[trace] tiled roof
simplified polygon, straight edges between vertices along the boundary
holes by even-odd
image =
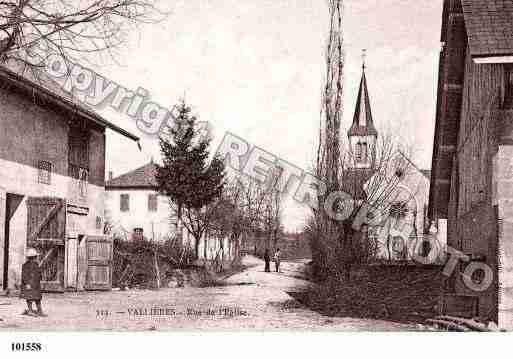
[[[366,80],[365,71],[363,71],[358,94],[355,111],[353,119],[353,123],[348,132],[348,136],[366,136],[368,135],[377,136],[377,132],[374,126],[373,122],[371,109]]]
[[[462,0],[463,11],[470,49],[472,56],[490,56],[513,55],[513,0]]]
[[[107,181],[105,186],[107,190],[112,189],[156,189],[158,185],[157,186],[156,176],[155,178],[157,165],[151,162],[139,168]]]

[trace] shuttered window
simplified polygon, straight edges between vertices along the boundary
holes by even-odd
[[[158,203],[158,198],[156,194],[149,194],[148,197],[148,211],[151,212],[155,212],[157,211]]]
[[[86,131],[78,128],[72,127],[69,134],[69,176],[77,180],[81,180],[85,177],[84,173],[89,173],[89,133]]]
[[[120,211],[123,212],[128,212],[130,209],[130,205],[129,201],[130,197],[129,194],[121,194],[120,197]]]

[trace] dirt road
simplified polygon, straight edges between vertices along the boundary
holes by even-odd
[[[45,295],[43,304],[48,317],[44,318],[27,317],[20,314],[24,308],[24,302],[18,298],[0,297],[0,330],[157,330],[161,331],[179,329],[196,330],[226,330],[255,329],[288,330],[295,329],[352,331],[356,330],[379,331],[416,329],[409,326],[385,321],[347,318],[330,318],[308,310],[292,299],[287,293],[303,289],[311,283],[301,278],[303,262],[282,262],[282,273],[264,273],[263,262],[254,257],[246,256],[243,262],[250,267],[244,271],[226,279],[226,285],[206,288],[168,288],[157,291],[140,290],[54,294]]]

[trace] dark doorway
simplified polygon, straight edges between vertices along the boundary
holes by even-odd
[[[3,277],[3,288],[5,291],[8,287],[9,256],[9,244],[10,240],[9,236],[10,230],[10,221],[23,199],[23,196],[14,194],[7,193],[6,200],[6,216],[5,227],[4,240]]]

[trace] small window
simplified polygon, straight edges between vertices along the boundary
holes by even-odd
[[[80,197],[85,198],[87,198],[88,188],[89,174],[87,169],[79,168],[78,175],[78,181],[79,191]]]
[[[356,161],[359,162],[361,162],[362,158],[362,143],[358,142],[356,145],[355,152]]]
[[[148,211],[151,212],[155,212],[157,211],[158,203],[158,198],[156,194],[149,194],[148,197]]]
[[[38,183],[41,183],[51,185],[51,181],[52,163],[51,163],[47,161],[39,161],[38,164]]]
[[[130,210],[129,199],[130,199],[129,194],[121,194],[120,197],[120,211],[123,212],[127,212]]]
[[[143,228],[134,228],[133,235],[132,233],[132,238],[135,239],[141,240],[144,239],[144,235]]]
[[[390,216],[397,219],[400,218],[404,218],[408,212],[407,202],[395,202],[391,204],[390,209]]]
[[[102,227],[103,221],[101,217],[97,216],[96,217],[96,229],[102,229]]]

